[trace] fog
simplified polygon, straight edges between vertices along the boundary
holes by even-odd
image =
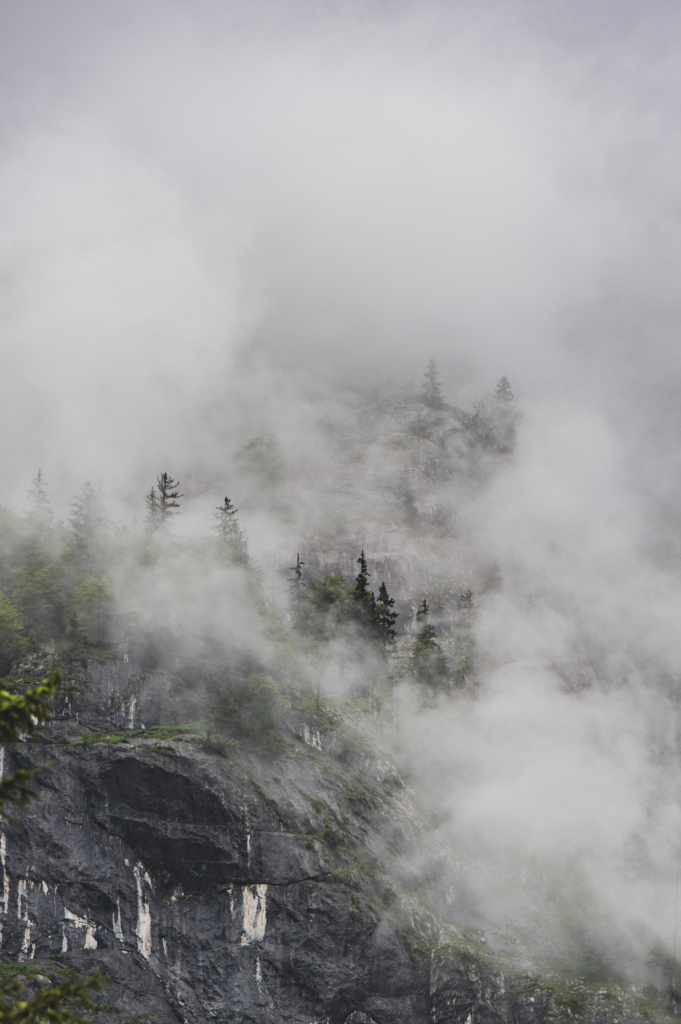
[[[1,505],[22,510],[29,481],[42,467],[59,518],[84,480],[101,481],[119,525],[142,521],[145,492],[163,469],[180,477],[187,499],[174,533],[198,539],[225,492],[237,502],[253,559],[265,568],[266,588],[281,609],[286,605],[282,569],[337,531],[339,548],[381,547],[400,582],[401,625],[407,625],[407,601],[473,587],[477,604],[471,619],[478,689],[452,706],[421,709],[398,739],[416,784],[426,784],[449,816],[442,834],[467,864],[477,863],[480,920],[495,927],[526,919],[522,893],[528,862],[579,871],[599,910],[603,942],[628,970],[659,940],[670,949],[680,833],[677,725],[681,592],[678,516],[681,349],[677,341],[681,252],[678,170],[679,10],[669,3],[347,3],[6,3],[0,13],[0,252],[2,299]],[[430,357],[439,362],[446,403],[470,410],[507,374],[521,413],[514,453],[469,480],[432,486],[427,506],[447,505],[456,524],[446,538],[391,543],[367,511],[338,500],[344,474],[366,482],[383,472],[397,485],[402,464],[386,464],[379,428],[359,470],[348,470],[347,452],[364,442],[357,402],[374,387],[384,397],[421,378]],[[286,478],[274,495],[234,457],[251,438],[276,435]],[[228,635],[256,628],[214,601],[218,577],[195,602],[195,615],[233,617]],[[174,605],[172,582],[159,574],[153,601]],[[499,863],[512,883],[494,881]]]

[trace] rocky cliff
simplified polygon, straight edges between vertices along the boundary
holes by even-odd
[[[201,717],[199,699],[161,675],[135,675],[124,660],[109,660],[67,677],[41,742],[25,742],[4,754],[4,768],[37,767],[42,797],[29,811],[4,822],[0,845],[0,953],[5,964],[22,963],[29,976],[52,975],[67,966],[87,973],[97,968],[111,978],[99,1018],[198,1023],[203,1021],[389,1024],[501,1021],[516,1024],[571,1015],[554,993],[513,983],[491,960],[466,947],[444,943],[437,914],[426,908],[410,881],[409,866],[420,856],[419,872],[432,839],[406,787],[388,760],[303,710],[287,712],[286,751],[272,760],[201,740],[197,729],[178,727]],[[38,676],[46,664],[32,664],[18,670],[17,681]]]

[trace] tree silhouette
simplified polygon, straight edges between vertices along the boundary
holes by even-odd
[[[384,581],[380,584],[378,597],[376,603],[376,623],[380,639],[387,645],[393,643],[395,639],[396,633],[394,626],[399,613],[392,611],[395,601],[389,595]]]
[[[428,367],[424,375],[424,382],[421,396],[424,403],[433,409],[441,409],[444,403],[442,398],[440,376],[435,360],[431,358],[428,363]]]
[[[362,599],[366,598],[369,593],[368,588],[368,579],[370,575],[367,570],[367,563],[363,549],[357,562],[360,566],[360,571],[355,578],[355,591],[358,598]]]
[[[164,472],[156,479],[156,485],[152,487],[146,498],[147,509],[146,524],[149,532],[153,532],[160,527],[166,525],[173,516],[177,515],[180,507],[178,499],[184,496],[178,490],[180,485],[179,480],[174,480],[168,473]]]
[[[502,376],[496,386],[494,395],[495,401],[500,404],[513,402],[514,397],[509,380],[506,376]]]
[[[213,528],[221,542],[229,547],[234,560],[243,562],[247,560],[246,542],[236,518],[237,510],[226,495],[223,505],[217,507],[213,515],[216,522]]]
[[[71,514],[70,522],[77,545],[82,548],[91,548],[105,524],[107,519],[107,513],[101,489],[94,486],[88,481],[83,485],[71,504]]]
[[[50,506],[50,502],[47,490],[47,484],[43,477],[42,470],[39,469],[37,475],[31,482],[31,488],[27,493],[27,500],[31,503],[32,507],[28,515],[29,520],[36,525],[49,525],[54,518],[54,514]]]

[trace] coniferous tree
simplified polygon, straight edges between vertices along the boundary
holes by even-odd
[[[422,390],[422,399],[426,405],[433,409],[441,409],[444,403],[442,398],[440,376],[435,360],[431,358],[429,361],[427,370],[424,375],[424,382]]]
[[[147,508],[145,520],[145,527],[149,533],[155,532],[161,524],[160,505],[156,487],[153,485],[145,499]]]
[[[513,402],[514,397],[509,380],[506,376],[502,376],[496,386],[495,391],[495,402],[502,404]]]
[[[355,578],[355,591],[359,599],[365,599],[370,592],[368,590],[368,580],[370,575],[367,570],[367,563],[363,549],[357,562],[360,566],[360,570],[358,574]]]
[[[433,687],[437,687],[448,681],[448,663],[443,651],[435,639],[437,635],[435,629],[428,621],[429,613],[429,607],[424,597],[417,612],[416,618],[422,625],[412,649],[412,669],[418,681]]]
[[[361,625],[373,632],[376,628],[376,600],[373,591],[368,589],[368,583],[369,575],[365,555],[363,549],[357,561],[361,569],[355,579],[354,596],[358,604],[358,618]]]
[[[223,505],[217,507],[213,515],[216,522],[213,528],[221,542],[229,547],[235,560],[244,562],[247,558],[246,542],[235,515],[238,511],[226,495]]]
[[[148,531],[152,533],[160,527],[166,526],[170,519],[177,514],[180,507],[179,498],[184,497],[179,492],[179,481],[174,479],[164,471],[156,480],[156,485],[152,487],[146,498],[147,511],[145,522]]]
[[[178,490],[180,484],[179,480],[175,480],[168,474],[164,472],[157,478],[157,482],[160,516],[161,522],[165,525],[171,518],[179,513],[180,504],[177,499],[183,497]]]
[[[508,377],[502,376],[496,387],[494,395],[494,413],[493,417],[495,438],[495,447],[502,452],[511,452],[515,445],[515,431],[518,415],[515,408],[514,397]]]
[[[86,549],[92,548],[107,521],[107,513],[101,489],[94,486],[88,481],[83,485],[71,504],[71,514],[70,522],[77,545],[81,548]]]
[[[395,601],[389,595],[385,583],[380,584],[378,597],[376,603],[376,621],[379,637],[386,645],[394,643],[396,635],[395,623],[399,613],[392,611]]]
[[[300,558],[300,554],[298,552],[295,566],[289,567],[294,574],[289,583],[289,590],[293,607],[293,614],[294,620],[298,620],[301,599],[302,599],[305,586],[303,568],[305,564]]]
[[[32,507],[28,514],[29,521],[36,526],[46,526],[52,523],[54,516],[47,491],[47,484],[43,477],[42,470],[39,469],[37,475],[31,482],[31,488],[27,493],[27,500],[31,503]]]

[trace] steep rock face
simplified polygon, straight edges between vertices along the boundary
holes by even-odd
[[[504,977],[473,962],[413,955],[403,930],[363,881],[369,857],[387,864],[398,850],[418,846],[421,830],[405,789],[390,764],[358,754],[355,761],[364,771],[330,759],[322,750],[336,742],[317,719],[291,716],[291,745],[276,762],[242,756],[240,764],[206,752],[182,737],[163,744],[143,733],[124,742],[82,743],[89,730],[132,728],[198,717],[196,697],[174,689],[167,679],[134,677],[125,662],[91,665],[79,693],[64,691],[42,744],[27,741],[5,755],[5,767],[50,767],[39,774],[42,799],[16,821],[4,821],[0,841],[0,954],[3,960],[47,962],[89,971],[97,967],[114,980],[103,1000],[136,1017],[147,1015],[161,1021],[300,1022],[404,1024],[515,1020],[528,1024],[546,1014],[546,1005],[504,995]]]

